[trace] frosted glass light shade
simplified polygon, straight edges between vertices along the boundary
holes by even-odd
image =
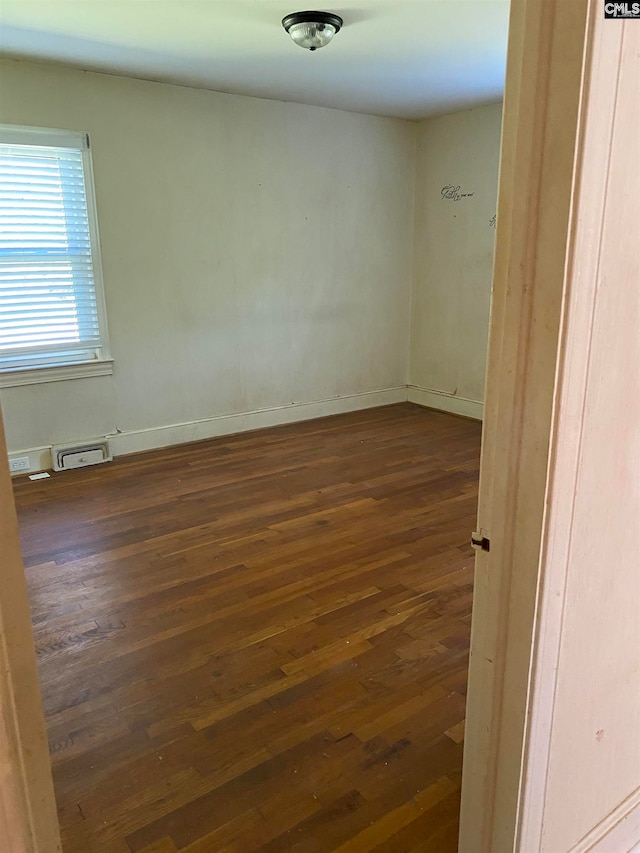
[[[329,43],[340,29],[343,23],[339,16],[329,13],[308,11],[290,14],[285,17],[282,22],[283,26],[295,43],[304,48],[313,51],[325,46]]]
[[[290,26],[289,34],[295,43],[306,49],[315,50],[328,44],[332,39],[336,31],[331,25],[312,23],[301,23]]]

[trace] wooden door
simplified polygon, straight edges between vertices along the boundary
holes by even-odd
[[[604,3],[594,0],[513,0],[503,136],[479,525],[491,548],[477,555],[460,842],[461,853],[600,851],[626,853],[640,837],[640,360],[640,87],[640,20],[604,20]]]
[[[10,478],[2,418],[0,411],[0,850],[6,853],[58,853],[61,849],[44,720],[37,677],[34,645],[12,488]]]

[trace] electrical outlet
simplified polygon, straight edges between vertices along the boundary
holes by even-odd
[[[30,461],[28,456],[24,456],[20,457],[16,457],[9,460],[9,466],[10,472],[19,472],[26,471],[30,470]]]

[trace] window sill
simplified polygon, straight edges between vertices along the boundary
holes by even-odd
[[[113,359],[101,359],[88,362],[54,365],[38,368],[29,368],[0,371],[0,388],[13,387],[100,376],[113,375]]]

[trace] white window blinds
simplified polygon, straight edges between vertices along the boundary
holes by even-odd
[[[85,134],[8,128],[4,126],[0,131],[0,371],[70,364],[102,358],[105,345],[101,299],[96,287],[95,255],[97,251],[97,232],[87,197],[88,146]]]

